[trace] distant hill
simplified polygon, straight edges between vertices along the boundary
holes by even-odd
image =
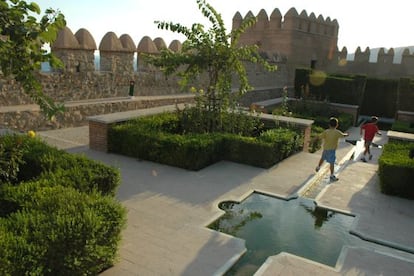
[[[394,48],[394,58],[393,63],[401,64],[399,63],[401,63],[403,51],[407,48],[409,49],[411,55],[412,54],[414,53],[414,46],[405,46],[403,47],[398,47]],[[370,55],[369,62],[377,62],[378,52],[380,51],[381,47],[377,48],[374,48],[370,49]],[[349,60],[354,60],[355,53],[348,53],[347,58]],[[389,49],[388,48],[384,48],[384,49],[386,53]],[[365,51],[365,49],[361,49],[361,51]]]

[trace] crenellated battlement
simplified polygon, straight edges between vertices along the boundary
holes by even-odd
[[[329,54],[335,52],[337,45],[339,26],[337,20],[333,20],[329,17],[324,18],[322,15],[316,16],[313,12],[309,14],[304,10],[299,14],[295,8],[289,9],[283,17],[278,8],[275,8],[269,17],[264,8],[256,15],[258,19],[255,25],[250,28],[240,36],[240,45],[258,45],[261,52],[266,52],[269,56],[275,54],[285,57],[287,66],[290,73],[290,81],[293,80],[293,76],[294,68],[301,66],[309,66],[312,60],[317,60],[320,65],[325,65],[329,63]],[[234,15],[232,29],[238,28],[243,20],[254,15],[250,10],[243,19],[239,11]]]
[[[66,26],[58,34],[57,40],[51,46],[51,51],[64,62],[64,68],[54,69],[49,73],[41,72],[38,76],[42,84],[43,92],[57,102],[79,105],[79,110],[74,109],[64,115],[63,124],[67,126],[78,124],[88,115],[109,113],[118,111],[111,102],[119,98],[126,102],[124,109],[134,108],[125,98],[131,95],[142,96],[176,95],[185,92],[178,86],[176,77],[166,78],[159,70],[145,63],[141,57],[143,53],[157,53],[168,46],[162,37],[153,38],[144,35],[136,44],[130,35],[124,33],[119,37],[113,32],[107,32],[98,44],[89,31],[83,28],[74,33]],[[269,16],[264,9],[258,11],[256,24],[240,36],[239,45],[257,45],[261,55],[271,63],[277,65],[278,70],[274,72],[267,72],[260,66],[248,64],[246,70],[249,82],[256,90],[246,95],[244,105],[258,97],[262,100],[274,97],[283,86],[292,86],[296,67],[312,67],[332,73],[357,74],[364,74],[371,77],[384,77],[389,78],[414,77],[414,48],[372,49],[366,48],[363,52],[359,46],[353,53],[353,59],[349,58],[350,54],[345,46],[340,52],[337,46],[339,25],[336,19],[332,21],[330,17],[316,16],[313,12],[309,14],[304,10],[299,14],[293,7],[284,15],[276,7]],[[12,121],[17,129],[31,129],[41,121],[38,115],[29,114],[24,118],[10,111],[14,106],[29,105],[33,102],[23,91],[22,87],[11,78],[0,77],[0,106],[4,107],[0,115],[0,123]],[[255,16],[250,10],[244,17],[237,11],[232,20],[233,29],[239,27],[244,18]],[[83,102],[107,98],[109,103],[104,106],[99,105],[93,108]],[[181,51],[182,43],[178,40],[173,40],[167,48],[175,52]],[[237,87],[237,80],[232,84]]]
[[[299,14],[295,8],[289,9],[283,17],[280,10],[275,8],[269,17],[264,8],[256,15],[259,21],[240,36],[240,45],[258,45],[261,52],[265,52],[269,56],[279,55],[285,58],[287,67],[290,74],[290,80],[293,80],[294,68],[315,66],[315,68],[332,72],[366,74],[371,76],[386,77],[414,76],[414,57],[408,48],[396,55],[393,48],[387,51],[383,48],[373,54],[368,47],[363,52],[359,46],[354,53],[354,59],[350,61],[346,47],[339,51],[337,47],[339,25],[336,19],[332,21],[330,17],[316,16],[312,11],[309,15],[305,9]],[[232,29],[238,28],[243,20],[249,17],[255,16],[250,10],[243,18],[239,12],[234,15]]]
[[[338,35],[338,30],[339,26],[336,19],[332,21],[328,16],[325,20],[321,14],[317,18],[313,12],[309,16],[304,9],[299,15],[295,8],[291,8],[284,16],[282,20],[282,15],[279,9],[275,8],[269,17],[263,8],[257,15],[258,21],[249,32],[257,32],[255,33],[265,32],[269,30],[275,31],[279,30],[294,31],[302,31],[311,34],[323,35],[335,37]],[[250,10],[244,18],[237,11],[233,18],[233,29],[238,28],[243,20],[243,19],[254,16]]]
[[[370,76],[381,77],[414,77],[414,52],[410,53],[410,48],[398,48],[398,53],[395,49],[391,48],[387,50],[383,48],[372,50],[367,46],[363,52],[359,46],[353,54],[353,59],[350,58],[346,46],[341,51],[337,51],[333,54],[331,62],[324,69],[330,72],[361,74],[366,74]]]
[[[100,71],[107,71],[117,73],[126,73],[131,74],[134,70],[134,62],[137,62],[137,67],[144,71],[149,69],[143,64],[138,65],[139,60],[135,61],[135,54],[148,53],[157,53],[163,48],[167,48],[166,44],[163,38],[158,37],[153,40],[148,36],[143,37],[136,46],[131,36],[127,34],[123,34],[118,38],[114,32],[110,32],[106,33],[97,47],[94,39],[88,30],[82,28],[73,34],[69,27],[64,27],[58,34],[57,39],[53,45],[51,45],[51,50],[56,56],[62,60],[65,65],[62,71],[71,72],[90,72],[95,71],[95,51],[99,49]],[[177,40],[173,40],[170,44],[168,48],[173,51],[177,51],[181,50],[181,42]]]
[[[262,8],[256,16],[250,10],[243,18],[240,12],[236,12],[232,21],[232,28],[237,29],[245,18],[257,16],[257,23],[240,36],[240,45],[258,45],[261,53],[271,61],[287,64],[288,82],[292,80],[292,73],[296,67],[307,67],[315,65],[319,69],[347,73],[361,73],[376,76],[414,76],[414,57],[408,48],[395,54],[394,49],[381,49],[374,53],[367,47],[363,52],[359,46],[353,53],[354,58],[350,60],[346,46],[340,52],[337,47],[339,25],[336,19],[329,18],[302,10],[299,14],[293,6],[283,16],[278,8],[274,9],[270,15]],[[94,72],[97,66],[101,72],[113,72],[119,74],[130,74],[135,71],[146,72],[151,72],[156,69],[144,63],[140,57],[142,53],[157,53],[167,46],[163,38],[159,37],[152,39],[148,36],[144,36],[136,45],[129,34],[124,34],[119,37],[113,32],[106,33],[97,47],[95,40],[88,30],[81,28],[74,34],[66,27],[59,32],[57,40],[51,47],[52,52],[64,62],[65,66],[61,71],[70,72]],[[173,40],[167,47],[173,51],[180,51],[182,46],[181,41]],[[95,57],[97,52],[99,56],[99,66],[96,65]]]

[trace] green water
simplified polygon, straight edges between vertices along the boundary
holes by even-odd
[[[246,243],[247,251],[226,275],[252,274],[264,263],[268,256],[276,255],[281,252],[286,252],[334,267],[344,245],[358,244],[358,239],[349,233],[354,217],[324,209],[317,208],[312,200],[301,198],[288,201],[256,193],[254,193],[240,204],[232,202],[225,202],[220,204],[220,208],[226,211],[225,215],[211,225],[210,228],[244,239]]]

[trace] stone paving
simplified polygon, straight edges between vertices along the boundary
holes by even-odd
[[[313,173],[321,153],[312,154],[301,152],[268,169],[262,169],[235,163],[223,161],[196,172],[181,169],[113,154],[94,151],[89,149],[87,127],[42,132],[38,134],[48,142],[73,153],[80,153],[121,169],[122,182],[118,192],[118,198],[128,210],[128,224],[123,233],[119,259],[115,266],[103,272],[102,275],[223,275],[246,250],[244,240],[210,230],[206,226],[224,213],[218,207],[219,202],[229,200],[241,201],[254,191],[286,198],[298,196],[327,170],[327,165],[317,174]],[[374,158],[371,162],[348,161],[354,146],[342,141],[337,152],[338,162],[345,167],[339,174],[339,181],[325,186],[315,199],[316,203],[324,207],[355,215],[357,219],[353,229],[354,233],[367,239],[398,247],[408,252],[385,247],[381,250],[373,248],[344,248],[335,268],[324,265],[286,253],[270,256],[258,271],[244,271],[249,275],[414,275],[414,201],[384,195],[379,192],[377,169],[377,161],[382,149],[373,148]],[[359,129],[350,129],[352,138],[359,139]],[[374,141],[380,144],[386,143],[386,134]]]

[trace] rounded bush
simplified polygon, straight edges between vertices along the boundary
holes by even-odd
[[[125,223],[125,209],[110,197],[103,196],[97,193],[86,194],[69,187],[58,186],[48,187],[42,187],[33,182],[9,187],[3,193],[22,207],[18,210],[1,219],[0,238],[0,275],[95,275],[112,265],[116,253],[121,231]],[[27,200],[30,196],[31,200]]]

